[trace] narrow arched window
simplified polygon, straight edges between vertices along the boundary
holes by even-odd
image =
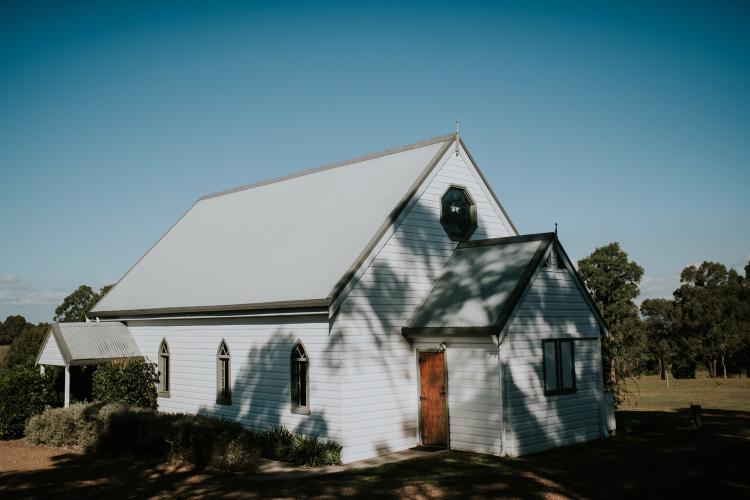
[[[294,345],[291,355],[291,360],[292,412],[304,414],[309,414],[309,379],[308,375],[309,367],[309,360],[303,344],[299,342]]]
[[[158,386],[158,395],[162,397],[169,397],[170,393],[170,356],[169,347],[165,339],[162,339],[159,349],[158,358],[159,383]]]
[[[224,340],[222,340],[217,351],[217,404],[231,404],[231,359],[230,352],[226,343]]]

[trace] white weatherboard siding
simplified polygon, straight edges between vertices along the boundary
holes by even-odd
[[[599,325],[567,270],[542,268],[536,278],[509,326],[508,337],[502,348],[505,394],[507,450],[512,455],[527,454],[558,446],[576,443],[600,437],[600,425],[601,377]],[[574,339],[575,372],[577,389],[575,393],[550,396],[544,396],[542,339]]]
[[[37,364],[44,365],[64,366],[65,364],[62,354],[54,335],[50,332],[44,345]]]
[[[447,350],[448,390],[450,445],[451,449],[499,455],[501,451],[500,417],[501,413],[501,396],[498,348],[486,337],[481,337],[482,343],[468,343],[479,339],[468,339],[464,341],[449,341]]]
[[[170,412],[198,413],[223,417],[238,421],[255,430],[263,430],[272,425],[281,424],[296,432],[341,441],[339,374],[340,346],[329,335],[327,316],[250,319],[173,321],[132,321],[128,326],[143,355],[155,363],[162,338],[166,338],[170,351],[170,397],[159,397],[159,410]],[[309,370],[311,415],[303,415],[291,413],[290,356],[293,344],[300,339],[306,348],[310,361]],[[216,405],[216,353],[222,338],[227,342],[231,355],[232,406]]]
[[[477,206],[478,227],[471,239],[491,238],[513,235],[513,230],[469,161],[465,161],[466,155],[456,157],[452,147],[418,192],[415,198],[386,236],[343,301],[332,328],[335,335],[341,334],[343,340],[342,419],[344,437],[343,461],[350,462],[408,448],[417,444],[417,385],[415,349],[401,336],[401,330],[416,307],[430,290],[433,282],[457,245],[448,237],[440,222],[440,198],[452,184],[466,187]]]

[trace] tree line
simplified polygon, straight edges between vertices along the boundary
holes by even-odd
[[[699,368],[705,370],[709,377],[727,377],[744,373],[750,377],[750,262],[744,269],[744,275],[720,263],[707,261],[699,265],[684,268],[680,277],[680,286],[674,291],[671,299],[664,298],[644,299],[639,308],[635,301],[639,295],[639,285],[643,275],[643,268],[629,258],[616,242],[596,249],[588,256],[578,261],[578,271],[608,325],[610,334],[603,342],[603,357],[605,368],[605,384],[615,392],[624,377],[655,372],[668,381],[670,377],[693,378]]]
[[[17,366],[33,367],[39,350],[50,325],[44,321],[37,324],[29,323],[22,315],[13,315],[0,322],[0,345],[10,345],[7,353],[0,366],[0,370],[9,370]],[[111,286],[105,286],[98,293],[86,285],[82,285],[65,298],[61,304],[55,310],[54,322],[73,322],[86,320],[86,314]]]

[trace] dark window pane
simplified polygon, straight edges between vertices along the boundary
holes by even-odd
[[[557,380],[556,353],[556,343],[553,341],[543,342],[544,354],[545,391],[553,391],[558,389]]]
[[[560,341],[560,348],[561,357],[560,361],[561,365],[562,380],[561,389],[573,389],[573,367],[572,344],[570,341]]]

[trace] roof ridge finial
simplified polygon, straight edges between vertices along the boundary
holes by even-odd
[[[557,238],[558,230],[558,224],[556,221],[554,224],[555,228],[554,233],[556,238]]]
[[[456,119],[455,122],[456,126],[455,139],[455,150],[456,156],[459,156],[460,136],[460,123],[458,119]]]

